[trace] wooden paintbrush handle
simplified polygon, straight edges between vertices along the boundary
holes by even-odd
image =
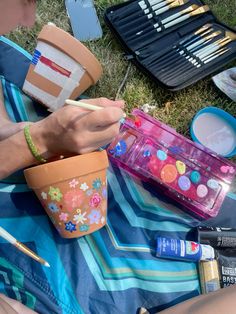
[[[162,23],[165,24],[172,20],[173,20],[179,17],[180,15],[181,17],[181,12],[179,12],[177,13],[172,15],[162,20]]]
[[[184,15],[166,24],[164,24],[164,28],[166,29],[177,24],[182,22],[183,21],[187,19],[192,15],[189,14],[185,14],[187,15]],[[162,28],[160,27],[156,29],[158,31],[156,32],[161,32],[162,30]]]

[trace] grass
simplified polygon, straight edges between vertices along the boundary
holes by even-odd
[[[223,109],[236,116],[236,105],[217,89],[210,78],[205,79],[184,90],[177,92],[170,92],[153,83],[151,80],[132,65],[127,81],[119,97],[126,101],[126,110],[129,112],[135,107],[148,103],[157,106],[152,114],[157,118],[175,128],[184,135],[189,136],[189,126],[196,112],[202,108],[209,105],[216,106]],[[121,47],[103,21],[104,10],[110,6],[125,1],[111,0],[95,0],[97,10],[102,26],[104,34],[102,38],[96,41],[84,43],[97,57],[103,65],[104,73],[98,84],[86,92],[90,97],[97,97],[102,96],[114,99],[118,89],[125,75],[128,66],[128,62],[124,60],[123,53]],[[71,31],[63,0],[42,0],[38,2],[38,11],[36,24],[32,30],[18,30],[10,34],[10,38],[30,52],[34,50],[37,35],[44,24],[50,21],[67,31]],[[222,0],[205,0],[220,21],[232,27],[236,27],[236,1]],[[228,67],[236,65],[236,62],[232,62]]]

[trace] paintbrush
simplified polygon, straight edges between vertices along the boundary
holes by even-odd
[[[164,70],[166,75],[168,75],[168,73],[173,71],[173,67],[176,70],[179,66],[180,68],[184,59],[188,60],[191,56],[188,55],[188,47],[186,47],[186,50],[182,50],[178,52],[175,52],[174,56],[170,57],[166,60],[163,60],[160,64],[160,62],[155,65],[155,66],[159,66],[159,70],[165,69]],[[195,49],[199,49],[199,47],[201,47],[205,45],[212,40],[210,38],[203,43],[199,44],[200,45],[192,49],[192,51],[190,49],[189,52],[191,52],[195,50]]]
[[[195,70],[194,71],[191,67],[191,71],[189,71],[189,75],[187,75],[186,71],[181,73],[183,75],[177,75],[169,81],[167,78],[168,84],[174,85],[174,86],[186,81],[190,78],[192,78],[194,75],[199,73],[199,67],[200,67],[204,66],[201,63],[201,65],[195,68]],[[214,53],[210,55],[205,59],[204,59],[203,63],[206,64],[212,61],[220,56],[224,54],[230,50],[230,48],[226,48],[228,49],[221,50],[220,52],[216,53]]]
[[[153,5],[152,6],[152,11],[155,11],[165,6],[170,4],[176,0],[165,0],[157,4]]]
[[[164,73],[163,78],[171,77],[173,74],[178,72],[178,70],[183,71],[185,70],[183,66],[182,59],[183,58],[194,65],[195,66],[199,64],[197,60],[200,59],[201,61],[201,54],[197,54],[196,52],[196,58],[192,57],[189,54],[188,56],[186,51],[183,52],[185,53],[181,55],[181,60],[180,58],[177,63],[177,60],[172,67],[168,66],[168,68],[165,68],[165,72]],[[197,49],[197,51],[201,50],[203,50],[198,48],[201,47],[214,38],[214,36],[218,36],[220,31],[217,31],[206,37],[209,39],[203,43],[201,43],[198,47],[194,47],[190,52],[193,53],[193,50]],[[208,47],[214,44],[215,49],[211,51],[208,49],[209,52],[207,52],[202,56],[205,56],[217,50],[219,46],[218,46],[221,41],[222,43],[222,39],[219,40],[212,44],[205,46]],[[218,42],[217,44],[214,43]],[[169,71],[168,69],[169,67]]]
[[[147,32],[152,29],[158,27],[159,24],[158,23],[152,24],[150,23],[150,19],[160,14],[161,13],[156,13],[160,10],[157,10],[150,14],[139,17],[140,15],[140,13],[137,17],[140,24],[140,27],[135,29],[136,33],[134,35],[134,30],[132,29],[129,31],[125,33],[125,37],[130,40],[134,39],[135,37]],[[175,7],[181,6],[187,3],[190,0],[177,0],[162,8],[163,12]],[[136,26],[137,22],[138,21],[133,21],[128,24],[131,28],[132,25]],[[121,31],[128,27],[127,26],[127,24],[123,26],[123,29],[121,26]]]
[[[136,16],[138,19],[139,24],[142,28],[143,26],[143,22],[147,21],[154,17],[154,11],[159,8],[165,6],[170,3],[174,2],[176,0],[165,0],[161,2],[153,6],[152,5],[150,9],[145,9],[145,11],[142,7],[140,8],[144,11],[140,13],[136,12],[137,13],[133,14],[124,20],[124,19],[121,20],[118,24],[118,25],[123,24],[120,26],[120,30],[123,31],[128,28],[131,28],[137,24],[137,21]],[[128,22],[125,23],[125,20],[126,22],[128,18]]]
[[[120,11],[118,12],[119,14],[119,19],[116,24],[119,25],[130,24],[128,23],[135,21],[133,20],[139,17],[143,17],[143,16],[153,12],[152,8],[152,4],[150,3],[154,3],[154,5],[159,2],[156,1],[154,2],[148,1],[149,3],[149,9],[148,6],[144,1],[141,1],[138,3],[139,7],[136,11],[134,11],[127,16],[125,16],[125,17],[121,15]],[[165,0],[161,0],[160,2],[163,1]],[[120,10],[119,8],[118,10]],[[126,11],[127,13],[127,10]]]
[[[9,233],[4,229],[1,226],[0,228],[0,236],[13,245],[22,252],[35,260],[43,265],[47,267],[50,267],[49,263],[40,257],[35,253],[23,244],[17,240]]]
[[[145,308],[141,307],[139,310],[139,313],[137,314],[150,314],[148,310]]]
[[[192,61],[192,60],[190,61],[193,65],[198,66],[200,65],[198,64],[202,65],[198,60],[204,61],[202,60],[204,60],[210,56],[214,55],[212,54],[217,54],[219,52],[223,50],[224,51],[225,49],[224,48],[220,48],[218,47],[217,49],[211,52],[204,54],[206,55],[200,56],[196,58]],[[229,49],[228,47],[227,49]]]
[[[176,19],[170,22],[163,25],[164,27],[164,29],[166,29],[180,23],[185,20],[194,16],[205,13],[210,10],[209,7],[210,6],[205,5],[201,7],[200,7],[197,9]],[[157,32],[161,32],[162,30],[162,28],[160,27],[156,29]]]
[[[120,21],[121,19],[120,17],[125,18],[132,15],[132,14],[137,12],[141,10],[144,10],[148,8],[148,6],[145,1],[138,1],[140,2],[135,1],[129,4],[130,5],[125,5],[117,10],[117,14],[119,14],[119,19]],[[163,1],[164,0],[149,0],[148,2],[150,6],[157,4]]]
[[[214,59],[230,50],[230,48],[221,48],[216,51],[204,56],[204,57],[198,59],[200,59],[202,63],[197,62],[197,63],[193,65],[197,68],[203,66],[203,62],[205,64],[210,62],[214,60]],[[175,73],[175,77],[179,76],[180,74],[185,73],[186,75],[186,70],[192,68],[192,64],[190,63],[189,62],[190,66],[188,68],[186,67],[182,67],[181,70],[173,72]],[[167,79],[171,77],[171,74],[170,76],[164,78]],[[173,78],[173,74],[172,72],[172,76]]]
[[[173,49],[176,49],[181,45],[188,42],[191,42],[200,38],[204,35],[208,28],[209,28],[213,25],[211,24],[206,24],[193,33],[184,37],[184,38],[175,45],[174,44]],[[155,64],[160,63],[168,57],[173,56],[173,55],[176,56],[175,52],[172,50],[157,58],[155,53],[151,55],[145,59],[145,64],[149,65],[155,62]],[[200,33],[204,32],[203,34]]]
[[[203,46],[202,45],[207,43],[209,42],[216,37],[221,34],[221,31],[216,31],[198,40],[191,44],[186,44],[182,46],[186,49],[185,50],[181,50],[180,49],[179,54],[185,56],[183,55],[187,54],[186,50],[189,51],[195,51],[195,49],[198,49]]]
[[[207,55],[216,51],[221,47],[222,47],[226,45],[230,42],[233,41],[229,38],[225,37],[225,38],[218,40],[212,44],[211,44],[206,47],[201,49],[196,52],[194,52],[194,54],[196,57],[201,59],[202,58]],[[189,59],[190,62],[195,59],[193,57]]]
[[[176,46],[175,45],[176,48],[173,55],[168,57],[163,58],[154,64],[156,65],[160,64],[162,68],[174,61],[176,66],[176,61],[178,64],[178,59],[180,63],[182,59],[183,58],[179,58],[179,55],[183,56],[187,55],[187,51],[193,51],[204,45],[208,42],[212,40],[212,39],[220,34],[220,31],[214,32],[213,33],[208,35],[209,36],[204,36],[204,34],[207,34],[213,30],[214,29],[209,29],[200,36],[194,38],[196,39],[186,42],[182,45],[178,47]],[[196,41],[197,38],[201,38],[197,40]],[[189,44],[192,43],[191,45]]]
[[[155,10],[153,14],[157,16],[171,9],[176,7],[181,6],[187,3],[190,0],[178,0],[176,1],[175,1],[169,4],[164,7],[157,10]]]
[[[230,50],[230,48],[224,48],[226,49],[221,49],[218,51],[209,55],[206,57],[200,60],[205,64],[211,62],[211,61],[220,56],[223,54],[224,54]]]
[[[84,109],[90,111],[95,111],[100,110],[105,108],[105,107],[94,105],[82,102],[83,101],[77,101],[69,99],[66,99],[65,102],[66,104],[76,106]],[[124,112],[123,115],[124,119],[126,116],[126,115]]]
[[[176,19],[186,13],[188,13],[195,10],[199,8],[199,6],[197,5],[192,5],[183,10],[175,14],[171,15],[170,16],[166,18],[161,21],[162,24],[165,24],[175,19]]]
[[[189,35],[185,37],[180,41],[179,41],[178,45],[181,45],[189,41],[190,39],[193,40],[196,38],[194,37],[200,38],[198,37],[203,35],[204,34],[200,35],[203,31],[205,34],[205,31],[212,27],[212,24],[206,24],[204,25],[192,34]],[[175,49],[175,46],[174,47]]]
[[[184,47],[186,47],[193,43],[194,43],[200,39],[206,37],[204,36],[214,31],[214,29],[212,28],[210,28],[208,29],[202,33],[197,36],[196,36],[190,40],[189,40],[182,44],[179,43],[178,46],[173,47],[176,48],[177,51],[183,48]]]
[[[221,55],[230,50],[230,48],[222,48],[218,49],[216,52],[210,53],[211,54],[205,56],[202,58],[200,58],[201,62],[200,64],[198,61],[195,61],[195,63],[193,63],[197,68],[201,67],[203,64],[201,63],[205,63],[204,64],[209,62],[215,59],[216,57]]]

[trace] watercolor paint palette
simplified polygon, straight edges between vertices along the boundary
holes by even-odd
[[[149,181],[155,184],[165,192],[169,196],[178,201],[189,213],[202,219],[206,219],[217,216],[221,205],[228,190],[236,174],[236,167],[232,163],[199,144],[191,141],[179,134],[173,129],[139,110],[135,109],[132,113],[134,118],[127,118],[122,126],[119,134],[109,146],[107,149],[109,157],[112,162],[145,181]]]

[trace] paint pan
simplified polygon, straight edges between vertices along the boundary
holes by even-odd
[[[194,118],[190,130],[193,141],[197,142],[203,145],[218,154],[225,157],[231,157],[236,155],[236,119],[231,115],[225,111],[221,109],[214,107],[208,107],[199,111]]]

